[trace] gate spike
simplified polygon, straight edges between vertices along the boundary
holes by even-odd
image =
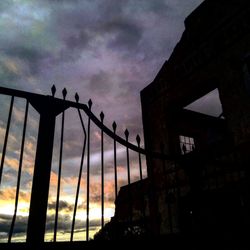
[[[126,129],[124,133],[126,138],[127,141],[128,139],[129,133],[130,132]]]
[[[79,96],[77,92],[75,94],[75,99],[78,104],[79,101]]]
[[[115,121],[114,121],[112,125],[114,133],[115,132],[116,132],[117,125]]]
[[[54,84],[53,85],[51,88],[51,92],[53,97],[54,97],[56,92],[56,88]]]
[[[104,118],[104,114],[102,110],[100,114],[101,122],[103,123]]]
[[[64,99],[66,98],[67,92],[66,88],[64,88],[62,92],[63,96],[63,100]]]
[[[138,146],[140,145],[140,141],[141,141],[139,134],[138,136],[137,134],[136,139]]]
[[[91,109],[92,105],[92,100],[90,98],[88,102],[89,109]]]

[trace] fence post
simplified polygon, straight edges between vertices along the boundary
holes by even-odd
[[[32,106],[37,110],[40,115],[39,130],[38,134],[36,154],[33,178],[30,207],[29,217],[28,221],[27,238],[27,243],[34,245],[40,244],[44,242],[44,237],[46,222],[46,216],[48,200],[49,187],[51,167],[52,159],[55,124],[56,116],[68,108],[64,101],[48,96],[42,96],[39,98],[33,98],[29,100]]]

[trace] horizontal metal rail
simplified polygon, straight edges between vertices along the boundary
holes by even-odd
[[[110,129],[100,120],[95,116],[86,104],[71,101],[53,97],[48,95],[49,96],[46,97],[55,99],[57,102],[69,107],[80,109],[84,111],[94,123],[97,126],[107,135],[122,145],[129,148],[129,149],[142,154],[147,155],[151,157],[160,159],[164,158],[165,160],[169,159],[169,160],[173,159],[173,158],[160,152],[153,152],[147,151],[144,149],[133,144],[119,136]],[[0,94],[14,96],[27,99],[27,100],[31,100],[35,98],[42,98],[45,96],[44,95],[32,93],[27,92],[8,88],[0,87]]]

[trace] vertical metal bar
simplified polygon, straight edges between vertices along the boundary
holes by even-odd
[[[143,224],[146,231],[147,231],[146,228],[147,227],[146,223],[146,219],[145,202],[144,197],[143,186],[141,186],[141,206],[142,206],[141,208]],[[141,181],[142,179],[142,168],[141,159],[141,155],[140,150],[138,153],[139,163],[140,179]],[[137,135],[136,138],[137,144],[139,149],[140,149],[140,144],[141,140],[139,135]]]
[[[54,135],[55,129],[56,116],[69,107],[67,103],[49,96],[33,96],[28,98],[30,103],[37,111],[40,115],[39,128],[37,140],[37,144],[35,162],[32,186],[29,217],[28,219],[27,238],[28,243],[35,246],[33,248],[37,247],[44,242],[44,237],[46,222],[48,200],[49,188],[53,150]]]
[[[10,105],[8,118],[7,123],[7,125],[5,133],[5,137],[3,147],[1,162],[0,169],[0,184],[1,186],[2,175],[4,163],[6,151],[8,138],[10,126],[11,119],[13,107],[14,100],[14,96],[12,96],[11,99]]]
[[[86,241],[89,241],[89,194],[90,176],[90,121],[91,123],[90,117],[88,117],[88,121],[87,136],[87,184],[87,199],[86,216]],[[89,105],[89,109],[91,110],[92,103],[91,98],[88,103]]]
[[[49,112],[45,113],[42,113],[40,117],[38,137],[37,140],[37,146],[35,162],[33,178],[32,187],[29,216],[28,223],[27,238],[27,242],[35,245],[40,244],[44,241],[44,234],[45,230],[47,209],[49,188],[50,177],[51,171],[51,166],[53,150],[53,146],[55,126],[55,116]],[[51,104],[52,108],[53,106],[52,102]]]
[[[23,157],[24,148],[26,131],[27,120],[28,114],[29,103],[30,102],[26,101],[26,104],[24,122],[23,129],[21,146],[20,153],[19,164],[17,182],[17,186],[16,190],[15,203],[14,214],[13,216],[11,225],[8,238],[8,243],[12,242],[11,241],[12,236],[15,222],[16,218],[18,204],[19,194],[20,184],[22,167]]]
[[[101,228],[105,227],[104,226],[104,147],[103,138],[104,134],[103,133],[103,129],[101,129]],[[102,111],[100,115],[102,124],[103,124],[104,115]]]
[[[101,132],[101,152],[102,150],[101,157],[101,197],[102,195],[101,200],[101,211],[102,217],[101,222],[101,226],[103,229],[104,223],[104,154],[103,149],[104,151],[103,142],[103,129]]]
[[[114,167],[115,183],[115,198],[117,198],[118,192],[117,173],[117,163],[116,148],[116,140],[114,140]]]
[[[86,218],[86,239],[88,242],[89,238],[89,185],[90,177],[89,179],[90,172],[89,174],[90,168],[90,138],[89,140],[90,136],[90,118],[88,118],[88,127],[87,132],[88,130],[87,143],[88,152],[87,155],[87,184],[86,182],[87,186],[87,200],[86,215],[87,213]]]
[[[63,147],[64,129],[65,111],[62,112],[61,130],[60,147],[59,162],[58,177],[57,194],[56,205],[55,216],[54,233],[54,242],[56,242],[57,233],[58,217],[59,204],[60,192],[61,177],[62,159]]]
[[[129,149],[130,148],[126,147],[127,161],[127,168],[128,182],[129,186],[131,182],[130,177],[130,166],[129,153]]]
[[[130,167],[129,150],[128,145],[126,145],[126,149],[127,163],[127,167],[128,183],[128,201],[129,217],[129,225],[132,221],[133,214],[132,201],[131,187],[130,185],[131,181],[130,180]],[[128,139],[129,133],[127,129],[125,131],[126,143],[128,143]]]
[[[129,154],[129,150],[128,146],[126,146],[126,150],[127,160],[127,169],[128,181],[129,186],[130,184],[130,165]],[[125,131],[126,141],[128,144],[128,139],[129,133],[127,129]]]
[[[117,156],[116,145],[116,141],[114,138],[114,173],[115,189],[115,199],[117,199],[118,192],[117,177]],[[114,134],[116,134],[116,128],[117,126],[115,122],[114,121],[112,125],[113,127]]]
[[[83,163],[85,154],[86,144],[86,130],[83,121],[81,113],[79,109],[78,108],[78,112],[80,119],[84,134],[84,140],[82,154],[81,158],[79,174],[77,187],[76,196],[74,207],[73,216],[72,222],[71,235],[70,241],[73,241],[74,230],[75,222],[75,218],[77,209],[78,199],[80,188],[81,179],[82,175]]]
[[[140,179],[141,181],[143,177],[142,176],[142,169],[141,158],[141,154],[142,153],[138,152],[139,164]],[[139,150],[140,148],[140,139],[139,135],[137,135],[136,139],[138,146]]]
[[[141,154],[139,151],[138,155],[139,159],[139,163],[140,175],[140,180],[144,179],[143,178],[142,173],[142,167],[141,158]]]

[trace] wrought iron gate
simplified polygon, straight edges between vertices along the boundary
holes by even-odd
[[[80,188],[84,163],[86,157],[86,188],[86,218],[86,238],[82,240],[88,241],[90,238],[89,232],[90,228],[90,170],[91,166],[90,159],[90,131],[92,122],[100,129],[101,157],[101,164],[100,168],[101,176],[101,228],[103,228],[105,223],[104,217],[105,195],[104,193],[105,187],[104,140],[104,133],[113,140],[113,161],[114,185],[115,199],[118,195],[117,154],[117,145],[124,147],[124,151],[126,158],[127,183],[131,185],[131,170],[130,151],[138,154],[137,161],[137,165],[139,173],[139,180],[143,180],[142,156],[145,156],[146,152],[141,146],[141,139],[138,134],[136,138],[137,146],[129,142],[129,131],[125,129],[125,140],[116,134],[117,128],[116,121],[112,125],[112,130],[104,125],[104,113],[100,112],[100,120],[91,112],[92,100],[88,100],[88,106],[79,102],[79,95],[75,93],[75,102],[66,100],[67,90],[63,88],[62,95],[63,99],[59,99],[55,97],[56,89],[54,85],[51,89],[52,95],[48,96],[36,94],[0,87],[0,95],[11,96],[8,115],[3,141],[2,153],[0,169],[0,189],[2,188],[1,181],[5,165],[8,140],[13,112],[14,102],[16,98],[22,98],[26,102],[25,107],[22,132],[21,145],[18,164],[14,211],[8,235],[8,242],[11,242],[16,219],[19,199],[20,188],[20,184],[23,162],[23,157],[25,144],[27,121],[30,105],[37,111],[40,116],[36,151],[29,213],[27,231],[27,243],[34,244],[39,244],[44,242],[44,238],[46,223],[46,214],[47,210],[50,181],[53,150],[53,143],[55,131],[56,117],[61,114],[60,150],[59,154],[58,175],[54,227],[53,241],[57,242],[58,221],[61,181],[62,161],[64,137],[65,111],[70,108],[76,109],[84,136],[82,143],[82,149],[81,158],[74,204],[70,237],[70,241],[73,241]],[[84,113],[87,118],[86,123],[83,118]],[[145,216],[145,211],[141,214]]]

